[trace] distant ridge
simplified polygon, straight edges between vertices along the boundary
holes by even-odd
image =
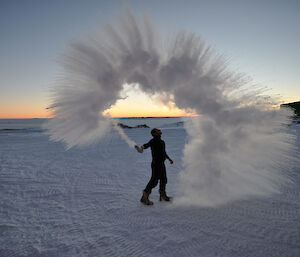
[[[154,117],[148,116],[150,117],[120,117],[118,118],[116,117],[112,119],[155,119],[170,118],[183,118],[181,117],[172,117],[174,116],[170,117]]]
[[[286,103],[288,104],[283,104],[279,107],[289,107],[293,109],[296,116],[299,117],[300,117],[300,101],[296,101],[298,102]]]
[[[135,128],[149,128],[149,126],[145,124],[142,124],[134,126],[129,126],[122,123],[119,123],[116,125],[122,128],[126,128],[130,129]]]

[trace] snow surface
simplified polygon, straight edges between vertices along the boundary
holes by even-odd
[[[147,150],[141,155],[124,142],[116,130],[112,130],[105,138],[91,146],[66,151],[63,144],[50,142],[40,129],[41,120],[13,121],[1,120],[0,125],[0,256],[160,256],[300,256],[300,170],[298,166],[288,171],[294,183],[282,189],[282,193],[268,198],[255,198],[245,201],[238,201],[215,208],[183,207],[164,202],[159,202],[157,188],[153,190],[150,199],[154,201],[154,206],[143,206],[139,201],[142,191],[150,177],[151,152]],[[168,154],[176,162],[172,165],[166,162],[168,177],[167,193],[176,196],[183,147],[186,139],[186,133],[182,125],[171,119],[160,121]],[[125,134],[139,144],[146,143],[150,138],[150,128],[126,129]],[[292,124],[289,132],[297,135],[298,154],[300,150],[300,124]],[[158,126],[158,120],[129,121],[150,126]]]

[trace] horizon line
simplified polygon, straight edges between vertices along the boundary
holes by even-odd
[[[202,116],[200,115],[184,115],[182,116],[136,116],[120,117],[111,117],[109,118],[116,119],[139,119],[156,118],[176,118],[189,117],[193,117]],[[0,118],[0,120],[7,119],[53,119],[50,117],[34,117],[30,118]]]

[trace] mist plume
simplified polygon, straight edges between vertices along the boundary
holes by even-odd
[[[183,168],[179,175],[180,186],[177,203],[213,206],[226,203],[233,200],[244,199],[250,196],[264,196],[279,191],[281,186],[289,181],[281,164],[288,159],[292,150],[293,138],[284,131],[289,121],[289,110],[278,111],[272,107],[278,103],[277,99],[264,95],[260,87],[254,84],[242,73],[230,71],[227,61],[220,55],[216,53],[199,37],[192,33],[180,32],[171,39],[167,40],[159,33],[147,18],[137,18],[129,11],[125,11],[115,22],[106,24],[84,41],[70,44],[69,51],[62,57],[61,64],[64,75],[53,89],[51,108],[55,117],[47,124],[47,130],[52,140],[65,142],[68,148],[79,145],[89,144],[105,135],[113,122],[100,114],[118,100],[124,84],[138,84],[140,89],[149,95],[160,94],[164,97],[169,96],[179,108],[193,111],[202,115],[201,118],[194,118],[185,123],[188,139],[183,152]]]

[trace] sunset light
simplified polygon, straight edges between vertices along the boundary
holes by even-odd
[[[271,256],[275,257],[300,256],[299,224],[300,196],[300,49],[300,0],[256,0],[252,1],[224,0],[105,0],[18,0],[0,1],[0,204],[0,256],[67,256],[134,256],[173,257],[181,256],[222,257]]]

